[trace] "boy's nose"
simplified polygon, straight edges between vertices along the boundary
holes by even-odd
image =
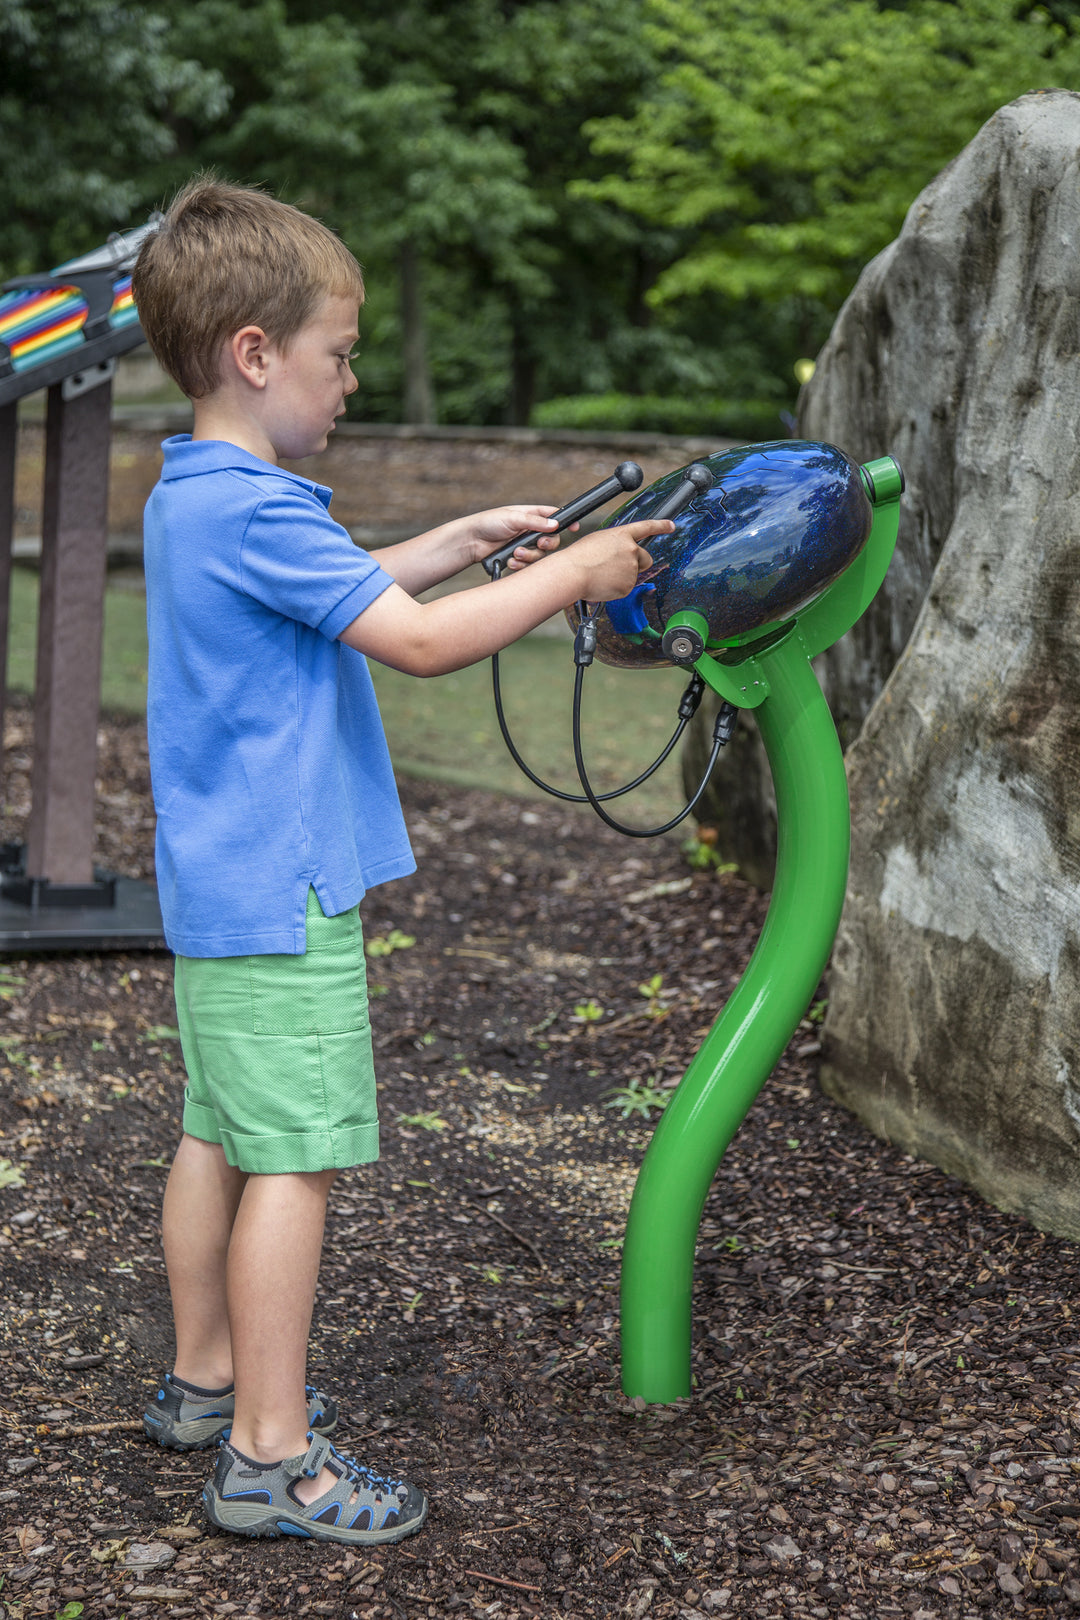
[[[359,385],[358,380],[351,367],[349,369],[349,377],[344,389],[344,394],[346,397],[356,391]]]

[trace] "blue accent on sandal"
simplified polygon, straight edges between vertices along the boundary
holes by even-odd
[[[150,1407],[144,1413],[144,1428],[151,1439],[165,1447],[185,1451],[213,1446],[222,1438],[230,1435],[234,1417],[234,1396],[232,1391],[202,1391],[185,1385],[166,1373]],[[312,1431],[327,1435],[338,1425],[337,1405],[330,1396],[307,1385],[305,1393],[308,1410],[309,1445]]]
[[[311,1433],[306,1453],[265,1466],[236,1451],[230,1443],[220,1445],[213,1479],[204,1488],[203,1501],[211,1524],[249,1536],[289,1536],[348,1544],[375,1544],[400,1540],[419,1529],[427,1516],[427,1502],[422,1492],[405,1482],[389,1479],[335,1452],[328,1439]],[[330,1489],[312,1503],[300,1503],[295,1493],[300,1477],[316,1478],[324,1465],[338,1477]],[[264,1515],[254,1513],[254,1503],[266,1503]]]

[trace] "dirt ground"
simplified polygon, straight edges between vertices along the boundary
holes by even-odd
[[[209,1459],[164,1453],[142,1437],[138,1415],[170,1358],[169,1312],[156,1223],[162,1184],[177,1134],[182,1081],[166,956],[47,956],[0,963],[0,1429],[4,1436],[0,1497],[0,1608],[6,1616],[328,1616],[348,1620],[555,1617],[942,1617],[1070,1614],[1080,1607],[1080,1343],[1075,1322],[1077,1249],[992,1210],[953,1180],[875,1140],[819,1094],[817,1013],[803,1025],[722,1164],[704,1215],[696,1280],[693,1399],[651,1409],[620,1395],[617,1366],[619,1245],[630,1191],[651,1125],[609,1094],[636,1081],[658,1091],[675,1082],[744,965],[763,917],[763,898],[729,876],[687,870],[675,841],[634,847],[584,815],[412,782],[402,788],[420,873],[372,893],[365,906],[382,1095],[385,1152],[377,1166],[343,1176],[333,1197],[309,1375],[342,1402],[341,1448],[431,1491],[432,1515],[420,1536],[370,1555],[294,1541],[251,1543],[206,1532],[198,1501]],[[130,876],[150,873],[152,828],[142,725],[113,719],[102,726],[100,858]],[[28,712],[9,713],[5,837],[18,832],[27,801]]]

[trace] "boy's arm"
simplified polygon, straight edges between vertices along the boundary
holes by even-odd
[[[414,596],[456,574],[500,547],[516,535],[549,528],[554,507],[549,505],[512,505],[483,512],[449,522],[408,540],[380,549],[376,556],[377,563],[410,595]],[[537,549],[546,552],[558,547],[560,536],[553,534],[541,541]],[[536,560],[536,551],[522,553],[521,562]],[[511,562],[512,570],[522,564]]]
[[[396,584],[384,590],[339,636],[344,643],[390,667],[422,677],[446,673],[476,662],[505,647],[575,600],[604,601],[627,595],[652,560],[640,545],[651,536],[673,532],[671,521],[647,519],[590,534],[566,550],[545,558],[543,567],[531,567],[500,581],[495,587],[463,591],[421,604]]]

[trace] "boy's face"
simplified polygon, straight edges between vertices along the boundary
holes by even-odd
[[[358,386],[349,362],[358,337],[358,305],[350,297],[327,297],[313,316],[299,329],[284,351],[272,348],[273,364],[264,401],[267,413],[264,423],[278,457],[296,460],[324,450],[336,419],[344,414],[346,399]]]

